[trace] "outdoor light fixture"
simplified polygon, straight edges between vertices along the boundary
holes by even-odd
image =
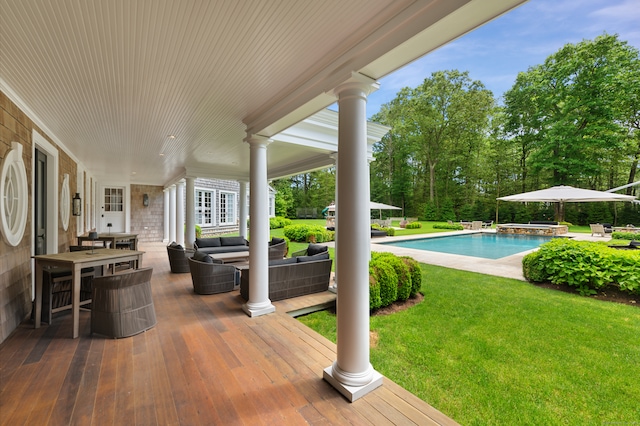
[[[149,197],[147,193],[143,194],[143,205],[144,207],[148,207],[149,205]]]
[[[73,216],[79,216],[81,215],[82,203],[79,193],[76,192],[72,200],[72,212]]]

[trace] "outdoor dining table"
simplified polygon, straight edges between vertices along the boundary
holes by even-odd
[[[103,249],[97,249],[90,251],[80,251],[40,255],[32,256],[35,262],[35,315],[34,324],[36,329],[40,327],[42,308],[43,272],[43,267],[61,267],[70,269],[72,272],[72,320],[73,326],[72,337],[77,339],[79,332],[80,292],[81,282],[81,271],[83,268],[114,265],[121,262],[135,262],[135,267],[140,268],[144,252],[133,250]],[[103,268],[105,272],[109,270],[108,266],[107,268]],[[115,271],[115,267],[111,270]]]
[[[88,235],[84,235],[78,236],[78,245],[82,245],[86,240],[91,242],[96,241],[109,242],[111,243],[110,248],[116,248],[116,241],[127,241],[133,244],[133,250],[137,250],[138,234],[126,233],[99,233],[95,240],[91,239]]]

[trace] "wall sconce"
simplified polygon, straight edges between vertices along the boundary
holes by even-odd
[[[143,205],[144,207],[148,207],[149,205],[149,197],[147,193],[143,194]]]
[[[79,216],[81,215],[82,205],[82,201],[80,197],[79,193],[76,192],[72,200],[72,212],[73,216]]]

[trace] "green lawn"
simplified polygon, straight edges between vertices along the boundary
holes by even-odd
[[[371,330],[378,334],[378,345],[371,350],[371,361],[375,369],[464,425],[538,425],[637,424],[640,418],[640,383],[638,371],[640,364],[640,308],[595,300],[556,291],[541,289],[524,282],[422,264],[424,302],[397,314],[371,318]],[[299,318],[304,323],[335,342],[335,317],[326,311]]]

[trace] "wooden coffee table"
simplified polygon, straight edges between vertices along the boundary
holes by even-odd
[[[209,255],[215,259],[220,260],[224,263],[248,262],[249,258],[249,251],[239,251],[237,252],[216,253]]]

